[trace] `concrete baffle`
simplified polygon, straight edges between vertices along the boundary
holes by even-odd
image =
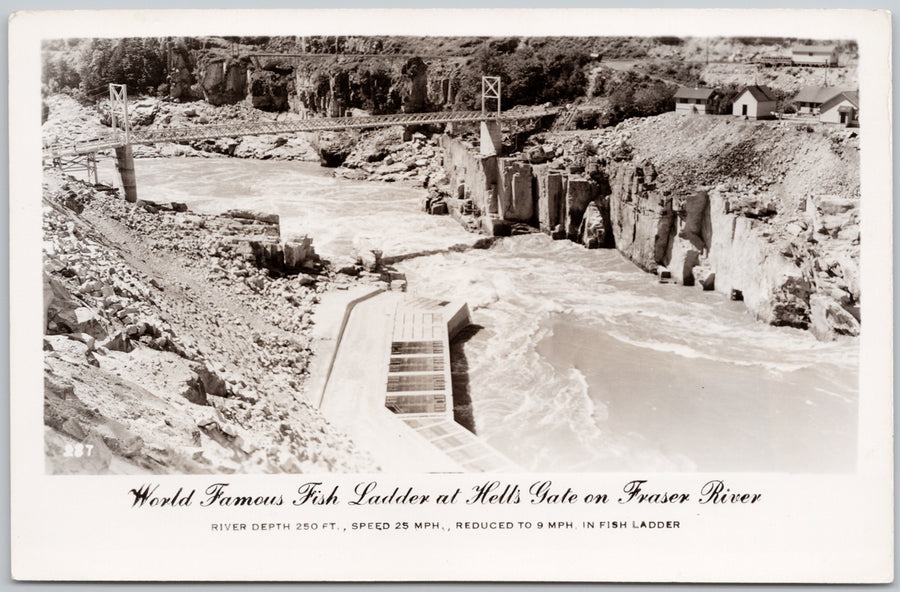
[[[137,202],[137,197],[136,178],[135,174],[133,153],[130,145],[115,148],[117,160],[117,169],[119,173],[125,196],[126,201],[131,202]]]

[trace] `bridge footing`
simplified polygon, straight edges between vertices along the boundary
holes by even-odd
[[[117,169],[119,173],[125,196],[127,202],[137,202],[137,190],[133,156],[131,144],[115,148],[117,163]]]
[[[502,140],[500,122],[498,121],[489,120],[480,122],[480,153],[482,157],[491,156],[497,156],[501,155],[502,149]]]

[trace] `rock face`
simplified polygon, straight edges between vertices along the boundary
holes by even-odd
[[[198,71],[198,84],[204,98],[208,102],[213,105],[234,104],[244,99],[246,95],[247,75],[247,62],[233,59],[217,58],[206,62]]]
[[[644,270],[660,274],[661,280],[722,292],[733,299],[741,299],[758,319],[772,325],[809,329],[822,340],[859,334],[859,199],[810,193],[804,197],[775,200],[764,193],[738,186],[686,187],[683,180],[660,185],[658,166],[646,158],[634,160],[624,137],[609,142],[611,157],[581,156],[581,162],[556,160],[538,165],[553,148],[529,149],[519,158],[478,157],[475,147],[445,135],[441,140],[450,196],[446,201],[452,214],[472,227],[497,236],[509,235],[516,224],[527,223],[556,238],[567,238],[593,248],[612,245]]]
[[[183,39],[177,38],[168,44],[169,64],[169,73],[167,79],[170,97],[176,99],[191,99],[191,87],[194,81],[192,70],[193,65],[190,53],[185,44]]]
[[[402,108],[404,112],[413,113],[423,112],[427,104],[427,72],[428,68],[424,61],[419,57],[415,57],[408,60],[402,69]]]
[[[561,171],[550,169],[548,164],[532,168],[537,179],[538,196],[538,210],[539,228],[542,232],[549,233],[564,221],[566,204],[565,198],[566,194],[567,175]]]
[[[252,107],[265,111],[286,111],[289,107],[289,76],[290,70],[279,70],[275,71],[265,70],[258,70],[253,72],[250,78],[248,97],[247,98]]]
[[[611,190],[609,197],[609,204],[614,243],[617,248],[643,269],[653,272],[658,264],[664,264],[675,220],[671,197],[656,189],[653,183],[653,175],[645,174],[644,167],[631,163],[615,163],[608,168],[608,177]]]
[[[534,215],[534,197],[532,193],[532,172],[529,164],[513,159],[502,158],[498,160],[499,176],[497,188],[497,197],[498,213],[502,219],[509,221],[529,222]]]

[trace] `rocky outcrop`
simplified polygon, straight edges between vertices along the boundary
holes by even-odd
[[[567,238],[590,247],[613,246],[643,269],[659,274],[661,280],[722,292],[734,300],[742,300],[755,317],[768,324],[809,329],[822,340],[859,334],[859,198],[812,193],[776,198],[766,191],[772,184],[771,177],[760,176],[756,188],[739,181],[714,186],[690,185],[686,180],[745,173],[733,163],[706,163],[681,162],[660,181],[661,165],[646,157],[635,158],[628,134],[603,136],[592,151],[577,138],[571,141],[575,152],[529,148],[520,157],[479,157],[473,146],[447,136],[442,139],[450,210],[458,219],[474,218],[478,223],[466,225],[499,236],[512,234],[515,224],[527,223],[556,238]],[[742,156],[744,165],[766,170],[755,155],[770,155],[755,148],[753,154]],[[815,187],[814,180],[801,179],[798,186]],[[749,143],[744,141],[730,146],[730,154]],[[784,134],[774,136],[784,143]],[[546,155],[556,155],[544,164]]]
[[[320,135],[316,143],[316,147],[322,166],[329,167],[336,167],[341,166],[352,152],[355,142],[353,137],[348,133],[329,133]]]
[[[626,162],[612,164],[606,169],[610,187],[609,207],[615,247],[646,271],[655,272],[657,265],[663,264],[669,251],[670,238],[675,224],[675,216],[671,197],[655,187],[655,169],[651,166]]]
[[[265,111],[286,111],[289,107],[289,80],[290,70],[256,70],[251,73],[248,91],[247,99],[252,107]]]
[[[401,70],[402,78],[401,84],[402,110],[408,113],[419,113],[426,110],[427,102],[427,72],[428,68],[424,61],[418,57],[414,57],[407,61],[403,66]]]
[[[199,68],[197,85],[204,99],[213,105],[233,104],[245,99],[247,91],[247,61],[228,58],[216,58],[208,61]]]
[[[177,38],[168,43],[167,47],[169,72],[167,76],[168,94],[170,98],[185,100],[191,99],[191,88],[194,82],[192,57],[185,44],[183,39]]]
[[[532,173],[530,164],[515,159],[501,158],[496,161],[498,165],[497,204],[499,217],[507,221],[528,222],[534,217],[534,197],[532,191]]]

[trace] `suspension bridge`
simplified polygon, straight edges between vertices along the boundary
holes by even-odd
[[[128,114],[127,90],[124,85],[110,84],[111,131],[107,134],[90,140],[56,144],[44,147],[42,156],[45,165],[67,170],[85,170],[97,182],[97,156],[115,150],[118,168],[127,200],[136,201],[136,184],[131,146],[161,143],[183,143],[216,138],[367,129],[394,126],[415,126],[433,124],[479,124],[481,128],[481,154],[486,156],[499,154],[501,149],[501,125],[520,122],[535,122],[543,117],[555,114],[557,110],[550,108],[537,108],[500,112],[500,79],[496,77],[482,77],[482,111],[454,111],[423,113],[405,113],[373,116],[299,119],[294,121],[236,122],[225,124],[209,124],[158,129],[131,129]],[[495,101],[496,110],[487,110],[488,101]]]

